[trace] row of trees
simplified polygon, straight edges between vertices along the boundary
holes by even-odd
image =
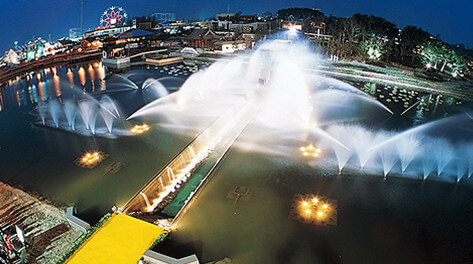
[[[302,20],[325,22],[325,33],[333,37],[328,41],[314,40],[323,51],[343,59],[381,61],[391,63],[396,63],[411,67],[426,67],[428,71],[447,72],[455,76],[472,73],[468,63],[472,57],[463,50],[444,42],[437,36],[433,36],[428,32],[418,27],[409,25],[401,29],[395,24],[381,17],[370,15],[356,14],[348,18],[331,16],[327,17],[317,10],[292,8],[277,11],[279,17],[285,19],[289,17]]]

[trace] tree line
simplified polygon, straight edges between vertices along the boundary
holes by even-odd
[[[417,26],[409,25],[401,29],[396,24],[381,17],[356,13],[350,17],[344,17],[326,16],[317,9],[299,8],[289,8],[276,11],[279,19],[293,19],[302,21],[306,27],[313,21],[324,24],[326,34],[332,36],[328,41],[319,39],[314,40],[320,50],[341,59],[369,61],[379,61],[389,63],[395,63],[415,68],[425,67],[428,71],[449,73],[454,76],[461,75],[468,75],[472,73],[471,63],[473,51],[467,49],[462,45],[451,45],[441,40],[439,36],[435,36]]]

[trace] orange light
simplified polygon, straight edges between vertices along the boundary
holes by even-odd
[[[137,134],[141,134],[145,132],[149,131],[150,128],[149,125],[145,124],[140,125],[136,124],[136,125],[132,127],[131,132]]]

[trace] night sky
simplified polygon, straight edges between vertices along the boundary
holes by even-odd
[[[116,0],[95,1],[89,0],[84,0],[84,29],[98,27],[100,14],[108,7],[112,5],[122,6],[128,13],[130,17],[147,15],[157,12],[175,12],[177,19],[214,17],[216,13],[226,12],[228,3],[230,7],[230,12],[242,11],[243,14],[260,14],[266,11],[275,13],[278,9],[292,7],[300,7],[317,8],[327,15],[344,16],[350,16],[355,13],[370,14],[383,17],[402,27],[406,25],[415,25],[421,27],[434,35],[439,34],[442,39],[450,43],[463,43],[468,47],[473,48],[473,0],[453,0],[449,1],[431,0],[419,0],[415,1],[399,0],[360,0],[356,1],[338,0],[323,0],[319,1],[299,0],[292,1],[274,0],[246,0],[232,1],[210,0],[137,0],[132,1]],[[7,0],[1,0],[0,24],[3,30],[3,35],[0,39],[0,51],[2,52],[13,46],[13,41],[18,40],[20,44],[32,38],[32,36],[48,39],[50,34],[52,40],[68,34],[69,28],[80,27],[80,0],[19,0],[15,1]]]

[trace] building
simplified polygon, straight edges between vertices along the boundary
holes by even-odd
[[[121,56],[128,56],[139,51],[142,51],[151,48],[155,48],[159,46],[154,39],[154,33],[152,32],[140,29],[131,29],[119,34],[114,38],[104,43],[104,50],[107,58],[115,58]]]
[[[233,13],[219,13],[221,14],[216,14],[216,19],[219,20],[233,20],[235,16],[235,14]]]
[[[98,37],[102,37],[106,36],[115,35],[125,32],[133,28],[131,27],[133,26],[120,26],[122,27],[105,28],[101,28],[91,31],[85,32],[84,35],[85,38]]]
[[[21,59],[21,53],[19,53],[15,51],[11,48],[9,50],[5,52],[5,55],[3,59],[3,62],[7,64],[19,64]]]
[[[223,36],[218,35],[212,30],[208,28],[195,28],[189,35],[182,40],[184,46],[189,47],[207,49],[213,48],[213,44],[218,41],[223,39]]]
[[[151,30],[152,28],[152,22],[142,22],[138,23],[138,28],[140,29],[147,30]]]
[[[233,31],[237,30],[241,30],[241,32],[246,33],[254,32],[265,31],[269,30],[270,26],[270,22],[262,22],[242,23],[234,23],[226,21],[221,21],[224,22],[228,22],[227,26],[226,24],[228,30],[232,30]]]
[[[175,13],[154,13],[149,16],[154,23],[168,22],[172,21],[176,21],[176,18]]]
[[[244,50],[247,48],[247,43],[243,40],[239,40],[235,41],[218,41],[214,43],[214,50],[217,52],[226,54]]]
[[[82,35],[81,28],[70,28],[69,31],[69,39],[74,40],[78,40],[82,38]]]

